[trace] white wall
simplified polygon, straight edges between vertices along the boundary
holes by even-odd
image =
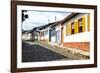
[[[56,36],[52,36],[51,38],[51,42],[55,43],[56,41]]]
[[[45,40],[49,40],[49,28],[48,28],[44,30],[47,31],[48,31],[46,35],[45,33]]]
[[[66,30],[66,24],[68,24],[78,20],[79,19],[83,17],[81,16],[85,16],[86,20],[86,31],[84,32],[78,33],[71,35],[71,34],[67,36],[66,37],[66,33],[64,32],[64,42],[90,42],[91,38],[91,36],[90,36],[92,32],[90,31],[88,31],[87,26],[87,15],[89,14],[81,14],[77,16],[68,21],[69,22],[64,23],[64,30],[65,32]],[[92,29],[91,28],[91,30],[92,30]]]
[[[60,44],[61,42],[61,29],[62,27],[60,23],[57,27],[56,25],[57,37],[56,36],[57,40],[57,43]],[[59,39],[58,37],[59,34]],[[60,31],[60,32],[59,33],[59,31]]]
[[[84,33],[80,33],[71,35],[64,37],[64,42],[90,42],[91,36],[90,37],[90,32],[82,32]]]
[[[44,36],[41,36],[41,40],[44,40]]]
[[[25,33],[27,34],[23,34],[22,39],[25,40],[30,40],[31,38],[31,33]]]
[[[44,36],[41,36],[40,39],[43,40],[44,40]],[[41,32],[45,31],[43,30],[45,29],[41,30]]]
[[[10,17],[11,19],[10,12],[10,0],[0,0],[0,10],[1,8],[0,15],[0,26],[1,24],[0,29],[0,73],[10,73],[10,57],[11,59],[10,55],[11,57],[10,52],[11,54],[10,50],[11,52],[10,48],[11,50],[10,45],[11,45],[10,42],[11,38],[10,40],[10,28],[11,30],[10,25]],[[77,69],[60,70],[47,71],[33,72],[26,72],[29,73],[88,73],[86,72],[91,73],[99,73],[100,71],[100,56],[99,58],[100,54],[100,45],[98,44],[98,67],[96,68],[91,68]],[[98,0],[39,0],[38,1],[53,2],[57,2],[68,3],[83,4],[87,4],[91,5],[89,4],[95,5],[99,3],[100,3],[100,0],[96,1]],[[100,24],[100,19],[99,21],[100,17],[100,4],[98,8],[98,14],[99,12],[98,17],[98,24]],[[98,32],[98,37],[100,37],[100,31],[99,33],[100,29],[100,25],[98,25],[98,30],[99,34]],[[100,42],[100,38],[98,38],[98,42],[99,44]],[[33,0],[33,1],[37,1],[38,0]],[[23,73],[25,73],[24,71]]]
[[[49,39],[49,35],[45,35],[45,39],[48,40]]]

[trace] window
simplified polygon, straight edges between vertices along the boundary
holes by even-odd
[[[71,23],[71,34],[74,34],[74,23],[75,22]]]
[[[44,30],[42,33],[42,36],[44,36]]]
[[[45,33],[45,35],[48,35],[48,30],[46,30]]]
[[[82,32],[82,28],[83,30],[82,25],[82,18],[78,20],[78,25],[79,23],[78,27],[79,25],[79,31],[77,32]]]
[[[44,36],[44,31],[42,31],[41,34],[41,36]]]
[[[41,35],[42,37],[42,33],[41,31]]]
[[[51,36],[55,36],[56,35],[56,31],[55,28],[52,28],[51,31]]]

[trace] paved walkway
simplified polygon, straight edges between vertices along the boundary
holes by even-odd
[[[35,62],[44,61],[48,61],[61,60],[66,60],[64,59],[69,60],[71,59],[67,57],[63,55],[62,55],[50,50],[47,48],[39,45],[39,43],[31,42],[24,42],[26,41],[22,42],[22,62]]]
[[[89,59],[89,55],[90,57],[89,52],[84,51],[76,49],[77,48],[72,48],[61,46],[63,45],[57,45],[59,44],[49,42],[41,41],[36,41],[38,42],[34,42],[36,43],[54,52],[58,53],[62,55],[70,58],[70,59],[79,60],[85,59],[83,60],[88,59]],[[31,44],[32,44],[32,43],[31,42]]]
[[[53,43],[42,41],[38,41],[34,42],[27,42],[32,45],[37,44],[51,51],[64,56],[65,57],[69,58],[69,60],[84,60],[89,59],[90,55],[89,57],[89,52],[81,51],[83,50],[78,50],[74,48],[64,47],[64,46]]]

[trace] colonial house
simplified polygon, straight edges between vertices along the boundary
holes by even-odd
[[[78,14],[73,13],[73,14],[69,16],[63,20],[63,30],[64,28],[63,33],[63,38],[62,36],[63,40],[63,45],[69,47],[80,49],[85,51],[89,51],[90,47],[90,15],[87,13],[76,13]]]
[[[51,41],[51,27],[54,23],[55,22],[51,23],[50,23],[46,25],[45,25],[41,28],[40,29],[40,40],[43,41]]]
[[[51,27],[50,31],[48,32],[52,33],[48,35],[52,35],[48,38],[50,38],[50,42],[53,42],[64,46],[73,48],[80,49],[85,51],[89,51],[90,47],[90,36],[89,38],[90,34],[90,15],[87,13],[73,13],[71,14],[62,20],[54,23]]]
[[[36,41],[40,40],[41,35],[40,34],[42,30],[40,29],[44,27],[45,26],[37,26],[39,27],[35,27],[31,30],[30,31],[32,37],[32,41]]]
[[[22,32],[22,40],[31,40],[32,38],[32,33],[31,35],[30,31],[24,31],[26,32]]]
[[[32,41],[37,41],[39,36],[39,32],[38,28],[40,27],[36,27],[32,29],[31,32],[32,37]]]
[[[51,27],[51,42],[58,43],[56,44],[61,44],[61,21],[57,21],[59,22],[55,22]]]
[[[57,43],[61,44],[60,43],[60,39],[59,41],[61,34],[58,33],[62,32],[58,30],[61,28],[56,29],[56,26],[61,22],[59,21],[51,23],[50,23],[41,28],[40,29],[40,37],[41,41],[47,41]]]

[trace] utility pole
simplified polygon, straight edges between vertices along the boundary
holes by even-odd
[[[57,19],[56,20],[56,15],[55,18],[55,23]]]
[[[50,23],[50,19],[48,19],[48,23]]]

